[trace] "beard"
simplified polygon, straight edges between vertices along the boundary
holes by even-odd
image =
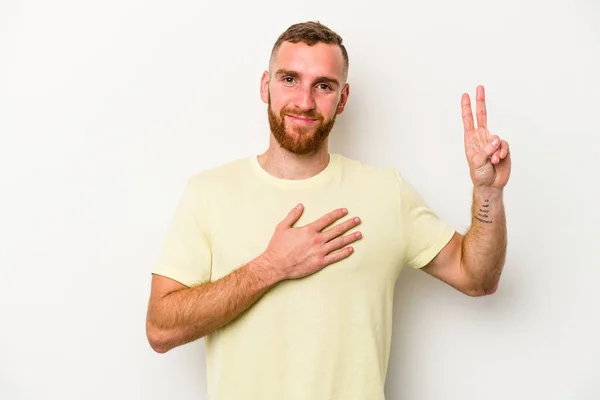
[[[304,112],[285,107],[281,110],[278,117],[271,108],[271,98],[269,92],[268,105],[268,118],[271,132],[282,148],[294,154],[301,155],[314,154],[319,150],[334,126],[337,113],[329,120],[325,120],[322,115],[313,110]],[[300,117],[307,118],[316,119],[317,125],[312,127],[304,127],[296,126],[289,128],[295,132],[290,132],[285,125],[285,114],[289,114]]]

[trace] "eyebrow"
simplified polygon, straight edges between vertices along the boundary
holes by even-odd
[[[333,84],[339,86],[341,86],[340,85],[338,80],[334,78],[324,76],[320,76],[320,77],[315,78],[314,83],[318,83],[323,82]],[[300,76],[298,72],[292,70],[280,69],[278,69],[275,75],[278,76],[287,75],[285,76],[290,76],[295,78],[299,78]]]

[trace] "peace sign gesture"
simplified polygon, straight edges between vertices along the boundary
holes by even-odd
[[[484,86],[478,86],[476,90],[476,105],[477,127],[475,127],[469,94],[463,93],[461,101],[463,123],[464,127],[464,136],[465,152],[470,171],[471,178],[475,186],[483,186],[501,189],[507,184],[511,169],[511,163],[508,143],[497,136],[490,134],[487,128],[487,116]]]

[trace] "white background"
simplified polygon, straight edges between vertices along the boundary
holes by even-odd
[[[478,83],[487,88],[490,130],[510,142],[514,169],[505,193],[509,236],[508,258],[499,291],[491,297],[469,298],[420,271],[405,270],[397,286],[393,344],[386,391],[389,399],[414,400],[547,399],[600,399],[600,332],[598,168],[600,88],[600,4],[596,1],[370,1],[232,2],[117,0],[97,2],[3,0],[0,11],[0,399],[203,399],[207,397],[202,340],[161,355],[152,352],[145,339],[144,325],[151,269],[185,181],[191,174],[236,158],[265,151],[269,139],[266,107],[259,98],[259,82],[275,38],[292,23],[318,19],[342,35],[349,50],[351,93],[348,106],[332,133],[331,150],[372,164],[397,166],[439,214],[463,233],[470,221],[471,184],[463,150],[460,97],[465,90],[473,97]]]

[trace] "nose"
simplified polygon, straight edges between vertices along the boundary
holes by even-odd
[[[299,88],[294,102],[296,107],[301,110],[306,111],[313,110],[315,107],[315,102],[313,96],[312,87],[306,88]]]

